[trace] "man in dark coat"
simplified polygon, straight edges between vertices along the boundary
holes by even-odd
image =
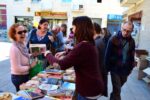
[[[109,39],[106,51],[105,58],[105,64],[107,68],[110,72],[111,74],[111,78],[112,82],[113,90],[110,97],[110,100],[121,100],[121,95],[120,97],[121,89],[121,88],[127,80],[127,78],[131,72],[134,66],[134,59],[135,47],[135,43],[132,37],[131,38],[131,34],[133,30],[134,26],[132,22],[127,21],[122,24],[121,31],[120,31],[115,35],[113,36]]]

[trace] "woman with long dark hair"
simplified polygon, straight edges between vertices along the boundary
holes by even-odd
[[[96,99],[100,97],[103,91],[103,86],[102,77],[99,68],[98,57],[98,53],[96,48],[95,45],[93,37],[94,33],[94,30],[92,22],[90,18],[86,16],[79,16],[81,17],[76,17],[73,21],[73,31],[75,34],[76,45],[75,46],[72,51],[69,52],[64,58],[60,59],[57,58],[60,55],[56,55],[56,58],[51,54],[49,53],[45,53],[46,58],[48,59],[49,63],[56,65],[58,64],[62,70],[64,70],[73,66],[74,66],[75,71],[76,75],[76,90],[78,94],[78,100],[91,100]]]

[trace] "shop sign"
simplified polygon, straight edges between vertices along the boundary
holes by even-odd
[[[122,15],[118,15],[110,14],[108,16],[108,20],[118,20],[118,21],[122,20]]]
[[[40,12],[35,12],[35,16],[49,17],[67,17],[67,13],[65,12],[58,12],[44,11],[38,11]]]

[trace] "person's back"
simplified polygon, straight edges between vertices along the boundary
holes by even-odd
[[[104,38],[105,45],[107,45],[108,41],[111,36],[111,34],[107,28],[102,28],[102,32],[104,36],[103,38]]]
[[[104,96],[108,96],[107,81],[108,77],[107,79],[107,73],[108,75],[106,68],[104,64],[104,59],[105,49],[105,45],[104,38],[102,36],[101,26],[97,23],[95,22],[93,23],[95,32],[94,36],[95,44],[96,48],[97,47],[99,59],[99,66],[102,76],[104,84],[104,90],[103,94]]]
[[[75,57],[77,57],[75,62],[77,63],[74,66],[76,73],[76,85],[77,91],[83,95],[92,96],[96,94],[99,94],[103,89],[102,90],[103,83],[101,79],[101,75],[99,69],[98,56],[98,52],[96,46],[88,42],[83,42],[79,43],[79,44],[75,46],[74,50],[71,52],[69,53],[73,53],[70,55],[74,56],[72,55],[78,55]],[[90,86],[92,85],[92,84],[97,87]]]
[[[64,58],[61,59],[57,58],[54,57],[50,54],[45,53],[46,58],[48,59],[49,63],[53,64],[55,67],[59,67],[54,65],[59,65],[62,70],[64,70],[68,68],[73,66],[75,70],[76,80],[76,90],[78,94],[78,100],[83,100],[81,99],[88,100],[97,99],[102,95],[103,91],[104,84],[103,83],[100,68],[99,70],[98,56],[98,52],[96,46],[95,48],[94,38],[93,40],[94,31],[92,22],[90,18],[86,16],[81,16],[74,19],[72,25],[73,23],[73,31],[75,34],[76,44],[74,48],[68,53],[66,54]],[[59,56],[58,54],[57,56]]]
[[[57,40],[57,43],[56,52],[60,52],[65,50],[65,47],[63,34],[60,30],[60,32],[58,32],[56,36]]]

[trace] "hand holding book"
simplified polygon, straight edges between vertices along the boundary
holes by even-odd
[[[32,63],[31,61],[30,67],[33,68],[37,63],[38,62],[37,57]]]
[[[46,44],[30,44],[30,53],[35,57],[41,54],[41,53],[45,53],[46,51]]]

